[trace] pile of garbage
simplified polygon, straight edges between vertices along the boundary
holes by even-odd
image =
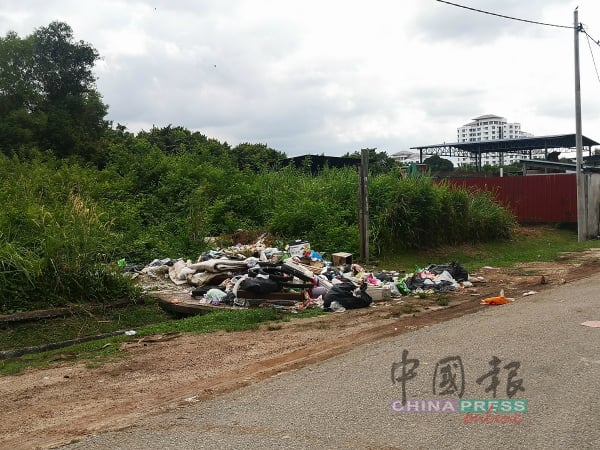
[[[457,262],[453,262],[446,264],[434,265],[430,265],[423,269],[416,267],[415,272],[407,275],[399,281],[399,289],[406,294],[442,292],[447,292],[454,291],[460,288],[468,287],[472,287],[467,270]]]
[[[143,268],[135,268],[134,273],[143,279],[167,281],[179,287],[191,288],[190,295],[202,305],[255,306],[266,304],[294,306],[300,309],[316,307],[331,311],[369,307],[373,301],[389,300],[393,298],[422,292],[447,291],[458,289],[468,283],[468,272],[459,264],[430,265],[424,269],[417,268],[413,273],[390,271],[373,271],[353,262],[351,253],[335,253],[331,255],[331,261],[327,261],[305,241],[294,241],[283,250],[265,245],[262,236],[256,243],[212,250],[202,254],[197,261],[186,260],[156,259]]]

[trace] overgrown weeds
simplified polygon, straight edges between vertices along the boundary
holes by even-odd
[[[204,153],[182,153],[166,154],[140,140],[132,152],[114,151],[105,169],[81,166],[76,163],[49,157],[23,162],[0,155],[0,288],[0,312],[61,305],[67,303],[134,297],[138,294],[114,263],[120,259],[137,264],[145,264],[156,258],[195,258],[208,248],[203,237],[231,233],[239,229],[267,231],[282,243],[292,239],[306,239],[320,252],[348,251],[357,254],[359,246],[357,186],[358,176],[355,168],[324,169],[317,176],[291,167],[258,173],[208,161]],[[371,176],[369,181],[371,242],[374,255],[465,242],[507,238],[514,223],[509,213],[494,202],[490,195],[434,183],[427,177],[402,177],[397,170]]]

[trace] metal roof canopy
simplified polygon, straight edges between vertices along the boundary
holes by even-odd
[[[548,149],[569,148],[574,148],[576,145],[576,134],[565,134],[563,135],[538,136],[522,138],[482,141],[448,143],[411,147],[412,150],[419,150],[420,154],[420,161],[423,162],[423,155],[455,156],[475,158],[477,169],[481,169],[481,155],[485,153],[512,153],[526,155],[531,159],[532,154],[538,154],[543,153],[547,157]],[[591,156],[591,146],[600,144],[592,139],[582,136],[582,145],[588,148]]]

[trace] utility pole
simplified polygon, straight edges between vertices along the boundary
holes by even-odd
[[[360,257],[362,263],[369,263],[369,229],[368,225],[369,219],[368,196],[368,165],[369,149],[361,149],[361,164],[359,170],[359,222],[360,244]]]
[[[579,34],[581,26],[578,20],[578,8],[574,9],[574,52],[575,74],[575,107],[576,129],[576,173],[577,195],[577,216],[578,242],[582,242],[586,240],[585,232],[587,228],[586,211],[586,205],[583,186],[584,180],[582,169],[582,134],[581,111],[580,67],[579,66]]]

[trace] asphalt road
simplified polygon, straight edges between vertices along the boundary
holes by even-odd
[[[600,277],[596,276],[528,297],[520,298],[508,305],[492,307],[478,313],[357,348],[349,353],[312,366],[281,375],[208,402],[196,403],[143,421],[125,430],[100,434],[65,447],[69,449],[280,449],[344,448],[375,449],[438,449],[497,448],[600,449],[600,328],[581,326],[584,321],[600,320]],[[527,400],[527,412],[499,411],[466,416],[466,412],[394,412],[401,407],[403,372],[405,380],[406,409],[424,406],[419,400],[449,400],[441,408],[458,408],[457,401],[493,400],[493,380],[497,378],[496,399]]]

